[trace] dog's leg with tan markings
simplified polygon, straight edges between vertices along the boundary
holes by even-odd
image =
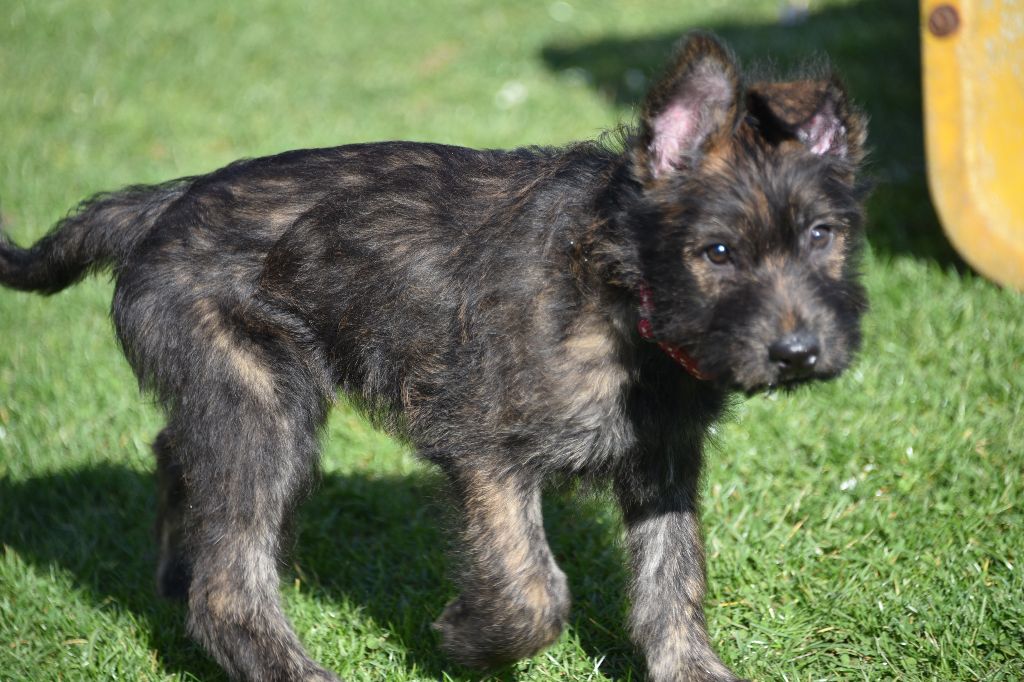
[[[630,625],[633,638],[646,657],[650,681],[655,682],[724,681],[738,679],[720,660],[710,645],[703,610],[705,591],[705,565],[697,498],[700,454],[695,452],[688,460],[679,457],[675,462],[635,467],[627,479],[617,481],[616,492],[623,511],[634,576],[631,592],[632,611]]]
[[[293,414],[238,414],[226,424],[197,424],[196,414],[191,415],[189,453],[193,460],[185,464],[185,475],[190,487],[188,504],[192,574],[188,597],[188,630],[234,678],[249,680],[332,680],[336,678],[308,657],[283,612],[279,601],[277,565],[282,529],[310,473],[302,467],[313,463],[315,440],[312,433],[303,433]],[[211,400],[228,402],[238,397],[213,394]],[[221,449],[216,453],[203,451],[211,446]]]
[[[277,563],[282,553],[281,538],[289,516],[309,484],[317,456],[316,430],[324,418],[325,406],[317,391],[301,384],[302,365],[282,352],[283,346],[264,339],[264,345],[211,343],[193,347],[196,355],[188,401],[178,401],[171,410],[169,426],[156,441],[162,491],[159,529],[163,546],[161,588],[182,588],[174,579],[174,566],[187,568],[188,630],[235,680],[332,680],[337,679],[308,656],[280,607]],[[213,333],[209,324],[198,332]],[[227,326],[216,327],[227,335]]]
[[[488,667],[517,660],[535,653],[554,642],[562,631],[568,615],[570,600],[565,575],[556,564],[548,546],[543,529],[540,493],[537,483],[512,474],[492,475],[477,469],[453,474],[453,485],[462,504],[464,556],[461,579],[462,593],[448,605],[434,626],[442,635],[444,649],[454,660],[471,667]]]

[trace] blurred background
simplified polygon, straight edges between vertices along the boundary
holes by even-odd
[[[709,453],[704,515],[709,559],[708,621],[720,655],[740,674],[756,679],[1018,680],[1024,676],[1024,581],[1022,577],[1024,433],[1024,300],[973,275],[945,241],[928,197],[923,146],[918,7],[909,0],[816,0],[808,4],[733,0],[372,2],[184,1],[171,4],[70,0],[5,0],[0,18],[0,212],[5,229],[20,243],[35,240],[80,199],[94,192],[213,170],[237,158],[358,141],[409,139],[482,147],[557,144],[596,136],[630,116],[681,32],[698,27],[717,32],[751,69],[787,74],[829,58],[871,120],[868,285],[873,303],[860,362],[839,381],[794,395],[740,400]],[[48,300],[0,291],[0,679],[223,679],[220,672],[184,634],[182,607],[158,601],[151,588],[155,554],[149,533],[154,507],[150,441],[161,425],[158,411],[138,389],[114,341],[107,315],[112,285],[102,276]],[[427,626],[455,590],[447,580],[442,492],[436,474],[342,403],[332,414],[324,449],[324,477],[297,527],[298,547],[282,574],[287,611],[312,654],[350,680],[480,679],[445,663]],[[551,651],[493,675],[500,680],[638,680],[643,670],[625,635],[624,573],[618,516],[601,491],[552,491],[545,505],[552,546],[570,577],[576,604],[569,630]]]

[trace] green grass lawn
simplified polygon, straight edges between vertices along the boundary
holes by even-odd
[[[414,139],[493,148],[592,137],[629,115],[643,85],[680,32],[695,25],[717,30],[747,62],[773,60],[782,70],[827,50],[872,118],[873,176],[866,277],[873,304],[860,361],[839,381],[792,395],[740,401],[711,451],[704,510],[710,590],[707,605],[710,632],[724,660],[744,676],[765,680],[1021,680],[1024,676],[1024,299],[985,282],[958,264],[943,238],[927,199],[921,138],[916,3],[905,0],[814,2],[815,13],[803,25],[779,26],[777,1],[526,2],[510,0],[327,2],[225,2],[129,3],[110,0],[6,0],[0,13],[0,195],[6,228],[21,243],[36,238],[80,199],[96,191],[209,171],[238,157],[375,139]],[[102,276],[50,299],[0,291],[0,680],[222,679],[221,672],[184,633],[182,607],[156,599],[152,587],[153,466],[148,444],[160,426],[159,412],[137,386],[115,343],[107,314],[112,285]],[[295,553],[281,583],[287,610],[312,655],[352,680],[477,679],[443,660],[428,625],[455,591],[447,577],[438,475],[343,405],[333,411],[324,448],[322,486],[304,509]],[[502,680],[636,680],[644,675],[624,631],[624,570],[620,521],[606,497],[550,494],[546,517],[552,545],[571,582],[576,603],[569,629],[551,650],[496,674]]]

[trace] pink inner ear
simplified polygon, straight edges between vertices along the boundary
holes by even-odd
[[[812,153],[819,155],[830,154],[845,157],[847,153],[845,138],[846,130],[838,118],[819,112],[812,117],[808,122],[804,124],[798,132],[800,140],[806,144]]]
[[[730,65],[720,57],[705,55],[687,66],[669,87],[673,95],[660,111],[649,119],[651,138],[649,149],[651,174],[655,177],[677,170],[696,158],[704,141],[718,129],[725,125],[736,93]]]
[[[652,156],[651,163],[653,172],[656,177],[674,169],[681,156],[684,145],[694,133],[696,126],[696,112],[682,102],[676,101],[669,104],[653,121],[653,141],[651,147]]]

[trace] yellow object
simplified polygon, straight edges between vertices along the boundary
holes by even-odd
[[[1004,285],[1024,290],[1024,0],[959,0],[948,2],[921,0],[925,124],[929,181],[932,197],[945,230],[956,250],[980,273]]]

